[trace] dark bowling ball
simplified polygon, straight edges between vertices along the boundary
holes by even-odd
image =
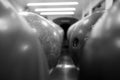
[[[33,29],[29,27],[29,26],[22,17],[18,16],[16,12],[9,2],[8,2],[5,0],[0,0],[0,76],[1,74],[0,80],[48,80],[48,65],[46,60],[46,56],[45,56],[42,48],[38,39],[35,35],[36,34],[33,30]]]
[[[50,74],[50,80],[77,80],[78,78],[78,74],[79,70],[74,64],[70,56],[64,55],[65,56],[61,56],[56,67],[56,68],[53,69]]]
[[[112,8],[107,11],[97,23],[93,29],[92,33],[91,34],[90,38],[86,44],[85,48],[85,52],[83,56],[82,56],[81,73],[83,75],[81,75],[83,79],[87,79],[86,78],[90,80],[90,79],[95,80],[115,80],[115,79],[119,80],[120,78],[120,1],[118,1]]]
[[[55,25],[51,22],[42,17],[37,14],[29,12],[24,12],[20,13],[21,15],[25,17],[25,18],[32,27],[33,28],[35,29],[38,34],[39,41],[40,41],[44,48],[45,52],[45,53],[47,56],[49,67],[50,69],[56,66],[57,62],[59,56],[61,51],[61,47],[62,41],[59,39],[61,38],[60,34],[57,29],[53,27],[57,26]]]
[[[86,41],[87,40],[93,25],[94,25],[101,16],[101,15],[104,13],[99,11],[94,13],[88,17],[84,18],[76,23],[71,27],[74,27],[70,29],[72,29],[71,33],[70,31],[68,31],[68,35],[70,50],[69,48],[70,51],[68,52],[71,52],[71,56],[72,56],[75,63],[75,64],[79,66],[79,60],[81,53],[82,55],[84,45]]]
[[[77,53],[74,53],[75,50],[73,51],[72,47],[73,48],[73,46],[76,46],[78,42],[78,39],[75,39],[74,42],[73,42],[74,44],[71,46],[72,43],[71,43],[71,38],[70,38],[71,36],[74,32],[76,28],[78,22],[75,23],[73,25],[70,26],[67,32],[67,39],[68,39],[69,48],[68,51],[70,54],[72,58],[77,58],[75,57],[76,55],[73,55]],[[77,63],[77,61],[75,61],[75,59],[72,60],[74,61],[75,65],[78,65],[76,64]],[[74,53],[74,54],[73,53]]]

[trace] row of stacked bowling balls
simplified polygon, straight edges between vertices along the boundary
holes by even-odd
[[[42,17],[34,13],[30,12],[26,12],[18,13],[12,5],[6,0],[0,0],[0,76],[1,74],[0,80],[49,80],[49,70],[57,64],[57,60],[60,55],[60,53],[63,37],[64,33],[63,29],[58,26],[59,25],[52,23],[54,22],[49,21]]]
[[[71,54],[76,65],[80,67],[79,78],[79,80],[112,80],[116,79],[119,80],[120,78],[120,1],[118,0],[117,2],[113,4],[113,5],[110,9],[103,11],[99,11],[95,12],[91,15],[88,17],[84,18],[71,26],[68,31],[67,37],[68,37],[70,49]]]

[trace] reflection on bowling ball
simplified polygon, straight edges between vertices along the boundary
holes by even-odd
[[[68,31],[68,35],[69,43],[70,48],[69,51],[74,61],[77,66],[81,66],[79,64],[79,60],[80,56],[83,52],[83,48],[85,43],[88,38],[90,33],[93,26],[101,16],[103,13],[102,11],[97,11],[99,12],[96,12],[85,18],[84,18],[73,25],[71,26],[69,30],[70,30],[72,31]]]
[[[74,30],[74,29],[76,26],[78,22],[77,20],[77,22],[73,24],[68,28],[67,35],[67,36],[68,41],[70,37]]]
[[[50,80],[77,80],[78,78],[78,74],[79,70],[77,68],[74,64],[71,58],[72,57],[66,56],[68,55],[64,55],[59,58],[57,66],[51,71],[50,76]]]
[[[91,34],[90,38],[86,44],[85,47],[85,51],[83,55],[82,56],[81,63],[82,61],[81,68],[81,75],[83,79],[86,79],[87,77],[87,80],[89,79],[96,80],[112,80],[117,79],[119,80],[120,78],[119,74],[120,74],[120,42],[120,1],[116,2],[113,7],[107,11],[97,23],[93,29],[92,33]]]
[[[22,17],[18,16],[14,9],[11,5],[10,3],[5,0],[0,0],[0,76],[1,74],[0,80],[48,80],[48,65],[46,60],[46,56],[44,54],[43,50],[39,41],[37,37],[35,32],[34,32],[32,28],[29,27],[29,26]]]
[[[45,53],[47,56],[49,67],[50,69],[56,66],[58,57],[59,57],[61,50],[61,48],[62,42],[60,38],[61,38],[61,35],[59,31],[60,31],[60,29],[56,30],[58,29],[54,26],[57,26],[55,25],[51,22],[50,22],[44,18],[40,16],[37,14],[30,12],[23,12],[19,14],[25,17],[25,18],[32,27],[37,33],[39,40],[43,46]]]

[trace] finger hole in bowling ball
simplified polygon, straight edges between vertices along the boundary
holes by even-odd
[[[80,39],[77,38],[73,39],[72,44],[73,47],[75,48],[79,47],[79,40]]]

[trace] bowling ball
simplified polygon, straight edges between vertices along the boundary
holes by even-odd
[[[50,80],[77,80],[78,78],[78,74],[79,70],[77,68],[74,64],[70,56],[66,55],[62,55],[59,59],[57,66],[51,71],[50,76]]]
[[[69,49],[71,53],[70,52],[71,56],[75,59],[73,59],[76,65],[79,65],[79,60],[81,53],[82,55],[84,45],[86,41],[89,37],[89,35],[93,26],[101,16],[103,13],[102,11],[98,11],[94,13],[89,16],[84,18],[76,23],[75,24],[75,25],[72,26],[73,28],[74,29],[70,32],[72,33],[68,33],[69,37],[68,35],[70,49]],[[74,28],[73,26],[75,26]]]
[[[35,29],[38,34],[37,33],[40,42],[41,42],[42,45],[48,60],[49,67],[50,69],[56,66],[58,57],[60,56],[62,41],[60,39],[61,37],[59,32],[57,31],[60,29],[56,30],[58,29],[53,27],[57,25],[54,25],[51,21],[51,24],[49,21],[42,17],[37,14],[30,12],[22,12],[25,13],[21,15],[24,16],[27,21],[31,26],[31,27]]]
[[[47,62],[46,57],[44,54],[44,52],[40,43],[37,37],[35,32],[34,31],[26,22],[23,18],[18,15],[17,14],[15,10],[11,5],[10,3],[5,0],[0,0],[0,76],[1,74],[0,80],[48,80],[48,66]]]
[[[90,37],[85,46],[84,53],[82,56],[81,73],[82,75],[80,76],[84,76],[83,78],[98,80],[112,80],[117,79],[119,80],[120,78],[119,73],[120,75],[120,53],[120,43],[119,45],[120,39],[120,1],[118,0],[117,3],[116,3],[107,11],[105,13],[102,17],[95,25],[90,36]]]
[[[58,61],[58,65],[64,65],[65,64],[70,65],[74,65],[75,66],[71,57],[67,55],[64,55],[60,56],[60,57]]]

